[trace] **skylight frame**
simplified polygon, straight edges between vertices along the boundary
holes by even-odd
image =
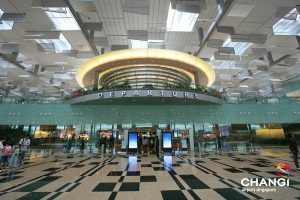
[[[43,8],[45,12],[51,21],[52,21],[58,31],[59,30],[63,31],[66,30],[81,30],[76,20],[68,7],[64,7],[66,8]]]
[[[168,13],[167,22],[166,20],[167,31],[182,32],[192,32],[199,15],[199,13],[194,13],[182,12],[175,10],[177,9],[172,9],[171,2],[170,4]]]

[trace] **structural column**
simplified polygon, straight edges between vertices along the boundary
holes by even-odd
[[[124,139],[126,146],[126,150],[128,147],[128,129],[125,129],[124,132]]]
[[[161,129],[157,129],[156,132],[157,135],[159,140],[159,156],[160,156],[162,149],[162,138]]]
[[[190,126],[189,131],[189,136],[190,148],[190,152],[193,153],[194,153],[194,131],[192,126]]]

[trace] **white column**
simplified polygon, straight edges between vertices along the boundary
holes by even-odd
[[[190,127],[189,130],[189,136],[190,148],[190,152],[193,153],[194,153],[194,134],[193,127]]]
[[[126,150],[128,147],[128,129],[125,129],[124,132],[124,139],[126,146]]]
[[[162,145],[161,147],[162,143],[162,138],[161,129],[157,129],[156,133],[158,137],[159,141],[159,156],[162,150]]]

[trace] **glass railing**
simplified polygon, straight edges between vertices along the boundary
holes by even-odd
[[[59,98],[52,97],[46,96],[48,97],[43,96],[33,97],[23,96],[25,97],[15,96],[10,96],[6,97],[0,97],[0,104],[57,104],[68,103],[68,101],[69,97],[65,97],[63,100]]]

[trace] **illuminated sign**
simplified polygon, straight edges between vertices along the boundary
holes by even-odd
[[[142,97],[153,98],[173,98],[184,99],[200,101],[205,101],[220,104],[222,103],[222,100],[216,97],[208,95],[195,92],[180,91],[172,90],[144,90],[142,89],[138,90],[129,90],[109,91],[99,92],[77,97],[71,100],[72,104],[76,103],[85,102],[93,100],[109,99],[124,98],[138,98]]]

